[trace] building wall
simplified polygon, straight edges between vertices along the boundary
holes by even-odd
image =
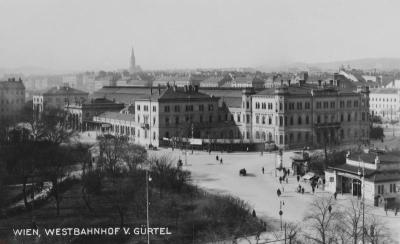
[[[399,119],[400,102],[400,93],[398,92],[394,92],[396,93],[391,92],[381,93],[383,92],[377,93],[371,92],[370,97],[370,109],[371,115],[373,115],[380,116],[384,121],[397,120]]]
[[[8,120],[16,118],[17,114],[18,114],[25,104],[25,88],[21,80],[9,79],[11,80],[0,82],[0,120]]]

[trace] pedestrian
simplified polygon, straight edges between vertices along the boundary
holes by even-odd
[[[398,207],[396,207],[395,212],[395,216],[397,216],[398,211]]]
[[[312,191],[314,195],[315,192],[315,187],[312,187]]]
[[[262,174],[264,174],[264,167],[262,167]]]
[[[286,177],[286,184],[288,184],[288,177]]]
[[[220,160],[220,164],[223,164],[223,161],[221,156]]]
[[[216,160],[219,161],[219,157],[220,156],[216,155]]]
[[[254,209],[253,208],[252,217],[256,218],[254,217],[256,217],[256,213]]]
[[[281,193],[280,189],[278,189],[277,192],[278,197],[280,197]]]
[[[288,175],[290,175],[290,169],[288,169]]]
[[[301,190],[302,192],[303,195],[305,190],[303,186]]]
[[[337,197],[337,192],[334,192],[334,198],[336,201]]]
[[[282,182],[282,177],[280,175],[279,179],[280,185]]]
[[[297,174],[297,180],[299,183],[300,178],[299,174],[298,176]]]

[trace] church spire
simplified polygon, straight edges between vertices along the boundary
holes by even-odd
[[[132,45],[131,56],[130,64],[132,70],[133,67],[134,69],[136,65],[135,61],[135,58],[134,49]]]

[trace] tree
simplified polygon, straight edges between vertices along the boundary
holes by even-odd
[[[340,212],[336,210],[332,210],[335,206],[334,202],[331,197],[329,198],[324,197],[324,198],[315,199],[311,204],[309,211],[306,215],[305,220],[309,228],[309,232],[304,234],[306,238],[313,241],[317,243],[324,244],[329,243],[335,236],[333,231],[335,224],[340,216]]]
[[[130,171],[132,171],[136,169],[138,165],[142,164],[147,158],[147,153],[146,149],[142,146],[141,145],[125,143],[123,146],[122,160],[126,163]]]
[[[350,202],[350,207],[344,209],[341,219],[340,218],[341,231],[343,231],[346,238],[346,242],[350,243],[350,241],[355,244],[357,244],[362,234],[362,202],[360,201],[355,200],[351,199]]]
[[[384,133],[384,129],[380,126],[375,126],[377,127],[370,127],[370,138],[373,139],[377,140],[381,140],[385,137]]]
[[[37,142],[39,145],[37,152],[40,155],[38,159],[39,164],[38,169],[39,167],[40,174],[43,180],[49,180],[52,184],[51,196],[53,196],[56,203],[56,211],[58,217],[60,214],[60,204],[62,195],[61,194],[60,184],[64,182],[67,179],[68,173],[71,173],[71,166],[76,163],[77,154],[76,148],[67,145],[61,146],[53,142],[47,141],[40,141],[42,142]]]
[[[0,154],[1,160],[6,167],[8,174],[19,178],[22,185],[22,193],[24,202],[26,209],[30,209],[27,198],[27,184],[29,179],[33,174],[35,170],[36,164],[35,155],[36,147],[35,143],[28,138],[29,133],[26,129],[22,127],[23,128],[15,128],[9,131],[6,139],[2,141],[0,149]]]

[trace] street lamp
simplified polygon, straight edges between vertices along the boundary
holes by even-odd
[[[280,202],[280,211],[279,212],[280,218],[281,232],[283,228],[282,219],[283,212],[282,209],[282,205],[284,205],[284,203],[281,199]]]
[[[149,231],[149,182],[153,181],[149,173],[150,169],[150,165],[148,161],[146,165],[139,165],[139,168],[144,169],[146,173],[145,175],[146,179],[146,215],[147,233],[147,244],[150,244],[150,235],[148,229]]]
[[[147,243],[150,244],[150,240],[149,229],[149,183],[152,179],[150,175],[149,174],[149,170],[146,169],[146,192],[147,212]]]

